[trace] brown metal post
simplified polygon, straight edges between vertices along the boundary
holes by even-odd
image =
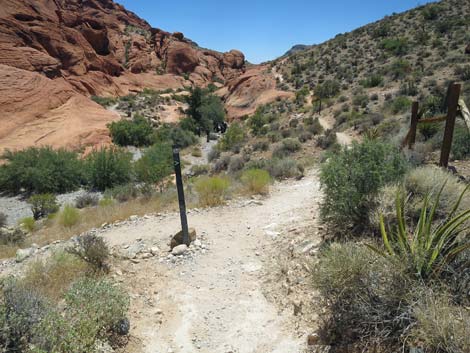
[[[410,128],[410,132],[408,144],[408,148],[412,148],[415,142],[416,138],[418,122],[419,119],[418,114],[419,108],[419,104],[416,100],[412,105],[412,111]]]
[[[182,226],[183,244],[190,245],[190,241],[189,234],[185,200],[183,182],[182,177],[180,155],[178,146],[173,146],[173,154],[174,166],[176,181],[177,190],[179,203],[180,214],[181,224]]]
[[[455,122],[458,110],[458,103],[461,89],[461,85],[452,83],[449,88],[447,102],[448,107],[444,137],[441,150],[440,165],[442,167],[447,168],[451,149],[455,125]]]

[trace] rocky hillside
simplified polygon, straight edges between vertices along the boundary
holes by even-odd
[[[450,79],[464,82],[464,96],[468,100],[470,96],[470,86],[465,82],[470,80],[470,5],[469,1],[448,0],[443,1],[422,6],[401,14],[395,14],[346,34],[340,34],[327,42],[294,52],[271,63],[272,71],[278,74],[278,88],[296,92],[299,105],[304,108],[313,103],[314,112],[319,110],[320,98],[323,98],[322,114],[331,120],[337,129],[353,127],[361,132],[373,126],[378,126],[383,134],[397,134],[400,127],[396,119],[408,117],[411,101],[418,100],[427,106],[431,115],[438,110]]]
[[[169,33],[155,28],[111,0],[13,0],[2,2],[0,13],[0,106],[4,114],[0,118],[0,150],[7,148],[21,148],[34,144],[77,147],[96,144],[108,141],[106,123],[120,118],[117,114],[105,110],[90,100],[89,96],[121,96],[147,88],[159,90],[195,85],[203,86],[213,82],[221,86],[237,78],[246,71],[244,54],[236,50],[224,53],[200,48],[181,33]],[[248,104],[245,100],[242,104],[246,108]]]

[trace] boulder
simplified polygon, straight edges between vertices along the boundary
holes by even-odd
[[[172,237],[174,238],[171,239],[171,243],[170,245],[171,249],[172,249],[179,245],[183,244],[183,235],[182,230]],[[194,228],[190,228],[189,230],[189,234],[190,242],[191,244],[197,237],[196,231]]]
[[[177,246],[172,249],[172,255],[176,256],[185,254],[188,250],[188,249],[187,245],[183,244]]]
[[[26,249],[18,249],[16,253],[16,262],[20,263],[24,261],[26,259],[30,257],[35,253],[36,249],[34,248],[28,248]]]

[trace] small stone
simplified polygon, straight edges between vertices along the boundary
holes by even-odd
[[[137,215],[133,215],[129,217],[129,220],[132,221],[137,221],[138,220],[138,216]]]
[[[316,334],[312,334],[307,336],[307,342],[308,346],[310,346],[317,345],[319,341],[319,336]]]
[[[185,254],[188,250],[188,249],[187,245],[183,244],[181,245],[179,245],[173,248],[172,253],[172,254],[176,256]]]
[[[193,244],[195,245],[193,246],[200,247],[202,246],[202,242],[198,239],[196,239]]]
[[[16,253],[16,262],[20,263],[34,254],[35,250],[34,248],[29,248],[25,249],[18,249]]]
[[[182,230],[175,235],[173,237],[171,240],[171,245],[170,243],[171,249],[172,249],[179,245],[183,244],[183,237]],[[190,243],[194,241],[195,241],[197,236],[196,231],[194,228],[190,228],[189,231],[189,237]]]
[[[159,254],[160,250],[157,246],[155,246],[151,248],[150,251],[151,254],[154,255],[154,256]]]

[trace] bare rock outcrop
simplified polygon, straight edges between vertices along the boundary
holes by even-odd
[[[276,79],[267,66],[254,66],[241,75],[231,80],[222,88],[217,92],[224,100],[228,114],[230,119],[238,119],[244,116],[253,114],[259,106],[273,102],[278,99],[289,99],[295,97],[292,92],[279,91],[276,87]]]
[[[106,124],[115,119],[115,114],[106,111],[89,100],[90,95],[117,96],[141,90],[146,87],[155,89],[176,88],[191,84],[204,86],[214,81],[229,81],[245,71],[245,59],[242,53],[234,50],[224,54],[200,48],[181,33],[170,33],[154,28],[120,5],[110,0],[11,0],[2,2],[0,9],[0,69],[2,73],[0,80],[0,107],[4,113],[0,117],[0,150],[7,148],[21,148],[36,144],[51,144],[59,146],[74,146],[78,143],[101,143],[110,139],[105,135]]]

